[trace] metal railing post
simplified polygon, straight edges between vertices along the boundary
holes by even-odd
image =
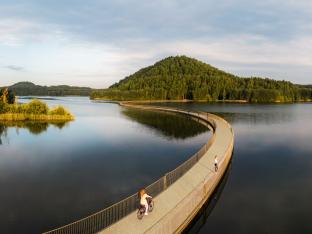
[[[164,177],[163,187],[165,191],[165,188],[166,190],[168,186],[167,185],[167,177],[168,173],[166,173]]]

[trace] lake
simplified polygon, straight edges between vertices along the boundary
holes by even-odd
[[[216,104],[196,103],[182,104],[172,103],[167,105],[192,110],[206,111],[218,114],[228,120],[234,128],[235,134],[235,145],[232,164],[223,189],[217,196],[213,209],[208,205],[207,211],[203,210],[201,216],[196,219],[190,228],[189,233],[218,233],[222,234],[233,233],[259,234],[266,233],[280,234],[297,233],[312,233],[312,225],[311,221],[312,213],[312,109],[312,103],[292,104],[274,104],[270,105],[254,104]]]
[[[0,149],[1,221],[0,233],[39,232],[77,219],[96,211],[133,193],[139,188],[152,182],[185,160],[210,138],[210,133],[185,117],[161,113],[126,110],[114,104],[94,103],[85,98],[57,98],[48,101],[49,105],[62,104],[69,108],[77,117],[76,121],[63,125],[36,125],[29,123],[25,126],[1,126],[0,133],[2,132]],[[235,147],[231,166],[214,201],[213,207],[209,203],[189,228],[188,233],[278,233],[312,233],[311,215],[312,207],[312,104],[240,104],[171,103],[158,105],[167,105],[191,110],[208,111],[222,116],[232,124],[235,132]]]
[[[39,233],[77,220],[100,210],[136,192],[141,188],[148,185],[179,165],[200,149],[208,140],[212,134],[205,127],[185,116],[161,112],[141,111],[123,108],[115,104],[91,102],[88,98],[74,97],[47,97],[43,99],[51,106],[62,104],[71,111],[76,117],[75,121],[67,123],[42,123],[30,122],[0,123],[0,202],[0,233]],[[21,98],[20,102],[24,103],[30,100]]]

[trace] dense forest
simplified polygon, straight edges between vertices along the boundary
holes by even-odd
[[[202,62],[185,56],[177,56],[175,57],[169,57],[158,62],[151,66],[144,68],[113,85],[107,89],[95,90],[91,93],[91,99],[128,100],[180,100],[185,99],[203,101],[214,101],[241,100],[249,102],[284,102],[307,101],[312,99],[312,86],[302,86],[293,84],[287,81],[279,81],[266,78],[266,79],[254,77],[248,78],[241,78],[220,70]]]
[[[87,87],[76,87],[64,85],[54,86],[44,86],[36,85],[30,82],[20,82],[8,87],[10,91],[11,91],[16,94],[14,95],[21,96],[89,96],[91,93],[92,89]]]

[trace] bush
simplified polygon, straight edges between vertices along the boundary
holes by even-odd
[[[7,104],[4,103],[0,101],[0,114],[5,113],[6,113],[7,109]]]
[[[26,113],[31,114],[43,114],[43,115],[47,114],[49,109],[48,108],[47,104],[41,101],[37,100],[32,100],[31,102],[27,104],[26,109]]]
[[[28,105],[29,104],[18,104],[18,108],[17,112],[20,113],[27,113]]]
[[[68,111],[63,107],[62,106],[58,106],[54,108],[49,111],[49,114],[52,115],[70,115]]]

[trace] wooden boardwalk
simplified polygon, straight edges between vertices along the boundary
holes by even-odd
[[[197,116],[203,120],[211,123],[214,127],[213,142],[205,154],[190,170],[164,191],[154,198],[155,206],[154,210],[149,215],[144,217],[141,221],[136,218],[136,212],[133,212],[127,216],[100,232],[101,234],[116,233],[127,233],[131,234],[140,233],[179,233],[186,227],[210,196],[220,181],[228,165],[232,155],[234,143],[234,135],[231,126],[223,119],[215,115],[204,113],[196,113],[164,107],[142,106],[136,105],[129,103],[119,103],[123,106],[134,108],[166,111],[175,112]],[[219,162],[219,169],[216,173],[214,170],[214,158],[216,154]]]

